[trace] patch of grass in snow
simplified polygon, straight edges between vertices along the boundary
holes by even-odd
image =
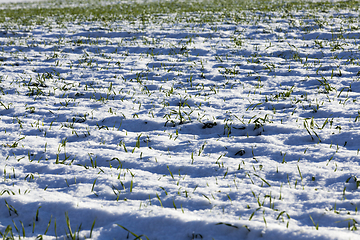
[[[120,20],[131,20],[140,19],[143,21],[147,21],[153,18],[158,14],[180,14],[180,18],[182,13],[202,13],[200,22],[204,22],[218,20],[218,17],[214,16],[213,13],[220,13],[226,18],[230,16],[235,16],[234,13],[244,11],[261,12],[276,11],[280,11],[291,16],[291,11],[301,11],[306,10],[315,11],[328,11],[331,9],[351,9],[355,11],[359,8],[359,1],[320,1],[316,2],[310,1],[277,1],[257,0],[253,1],[239,0],[212,0],[194,1],[190,0],[184,1],[125,1],[123,2],[86,0],[79,3],[71,1],[55,1],[41,2],[36,4],[32,3],[12,4],[3,4],[0,10],[0,22],[13,22],[26,25],[39,24],[44,24],[50,18],[54,20],[58,23],[62,22],[75,21],[83,22],[86,21],[101,21],[108,22]]]
[[[5,74],[0,79],[0,113],[3,126],[1,149],[4,153],[2,177],[5,187],[0,193],[2,197],[30,194],[30,190],[16,188],[17,181],[49,191],[55,182],[57,188],[69,194],[85,189],[84,199],[94,198],[111,202],[139,203],[139,210],[157,207],[186,213],[194,210],[211,211],[226,215],[226,211],[235,212],[236,218],[216,224],[238,229],[236,221],[262,221],[267,228],[270,224],[279,224],[291,229],[292,219],[309,219],[294,210],[283,200],[305,195],[305,191],[316,195],[322,187],[330,189],[338,187],[337,182],[344,188],[334,190],[335,197],[340,197],[344,205],[342,210],[355,218],[333,217],[349,223],[349,230],[357,230],[357,209],[355,200],[347,200],[347,195],[354,196],[359,184],[357,178],[346,171],[348,157],[337,156],[341,152],[351,159],[359,154],[356,142],[360,112],[353,107],[357,101],[359,89],[358,19],[352,15],[326,15],[327,11],[343,9],[357,10],[359,1],[322,2],[286,1],[215,1],[167,1],[136,3],[131,2],[85,1],[76,4],[70,1],[38,3],[39,7],[31,3],[6,6],[0,10],[0,20],[4,30],[0,36],[4,46],[0,51],[0,66]],[[311,214],[309,221],[300,224],[316,227],[337,227],[336,222],[318,221],[319,215]],[[80,237],[81,225],[74,229],[66,212],[66,236],[71,239]],[[10,216],[21,214],[10,201],[4,201]],[[12,228],[9,224],[0,234],[5,238],[13,237]],[[53,171],[60,173],[48,180],[44,177]],[[128,235],[139,236],[118,224]],[[336,176],[335,180],[323,177],[330,172]],[[39,207],[32,225],[34,231],[39,213]],[[27,31],[15,31],[24,25],[28,25]],[[336,205],[331,213],[339,214]]]

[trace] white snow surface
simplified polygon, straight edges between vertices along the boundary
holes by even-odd
[[[360,220],[357,208],[360,204],[360,196],[358,187],[360,135],[358,102],[360,93],[359,71],[359,24],[358,13],[349,11],[316,13],[304,11],[293,13],[286,18],[280,13],[238,13],[245,20],[238,23],[230,20],[214,23],[198,23],[175,20],[175,15],[163,15],[163,20],[151,22],[72,23],[13,28],[1,28],[0,77],[0,168],[0,232],[4,233],[7,226],[12,226],[14,234],[25,232],[28,240],[43,234],[44,239],[65,238],[70,229],[82,238],[107,239],[134,239],[136,235],[152,239],[358,239],[357,227]],[[188,14],[184,19],[197,19],[197,14]]]

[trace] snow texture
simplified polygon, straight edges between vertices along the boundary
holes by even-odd
[[[174,15],[159,16],[152,22],[68,23],[59,26],[54,22],[22,28],[1,28],[0,79],[0,153],[0,230],[3,234],[7,225],[17,226],[22,237],[22,224],[29,240],[41,234],[46,239],[64,238],[71,228],[73,233],[78,230],[80,238],[105,239],[133,239],[136,235],[155,239],[359,239],[356,229],[360,220],[357,210],[360,200],[358,187],[360,135],[359,120],[359,40],[360,34],[358,13],[349,11],[320,13],[303,11],[290,13],[285,19],[280,12],[261,13],[247,12],[239,13],[238,23],[230,19],[214,23],[196,23],[197,14],[188,14],[181,20]]]

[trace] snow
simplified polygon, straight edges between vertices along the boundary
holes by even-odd
[[[14,233],[32,239],[40,235],[45,239],[65,238],[70,229],[82,238],[103,239],[132,239],[142,235],[154,239],[358,239],[357,229],[360,218],[357,210],[360,200],[358,185],[360,136],[358,103],[360,91],[359,76],[359,22],[357,12],[348,10],[317,13],[306,10],[282,18],[283,13],[238,13],[239,23],[230,19],[214,23],[198,23],[184,21],[199,18],[199,14],[189,14],[181,20],[175,15],[160,16],[151,22],[67,23],[63,26],[49,20],[49,24],[20,27],[1,28],[0,77],[0,145],[1,178],[0,193],[0,233],[10,225]]]

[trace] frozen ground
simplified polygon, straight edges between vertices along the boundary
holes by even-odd
[[[131,21],[57,24],[50,20],[42,25],[22,26],[3,23],[0,32],[0,131],[0,177],[0,231],[4,236],[13,234],[30,239],[41,235],[45,239],[73,237],[100,239],[133,239],[143,234],[142,239],[352,239],[358,238],[360,196],[358,186],[359,180],[360,116],[358,103],[360,92],[359,40],[360,34],[358,12],[349,10],[321,12],[303,11],[295,12],[240,12],[227,16],[212,16],[222,21],[204,22],[202,14],[160,15],[149,21]]]

